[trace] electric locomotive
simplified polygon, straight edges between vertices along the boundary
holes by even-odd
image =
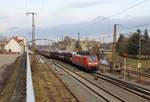
[[[76,54],[78,55],[72,55],[71,61],[73,65],[74,64],[77,65],[83,68],[88,71],[95,70],[99,69],[98,68],[98,66],[99,62],[97,56],[93,55],[82,55]]]

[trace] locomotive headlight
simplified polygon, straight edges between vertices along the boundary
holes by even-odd
[[[99,64],[97,62],[94,64]]]
[[[87,64],[91,65],[93,63],[90,62]]]

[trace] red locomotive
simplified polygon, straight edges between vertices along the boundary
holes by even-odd
[[[81,54],[83,53],[79,54],[75,53],[66,51],[54,50],[56,51],[51,51],[48,53],[44,52],[46,51],[41,51],[41,54],[45,56],[49,57],[53,59],[59,60],[64,62],[73,64],[83,68],[84,69],[88,71],[94,71],[98,69],[99,62],[97,56],[88,54]]]
[[[98,60],[97,56],[93,55],[80,55],[76,54],[78,55],[73,55],[71,59],[72,64],[78,65],[79,66],[83,68],[88,71],[93,70],[97,70],[98,66]]]

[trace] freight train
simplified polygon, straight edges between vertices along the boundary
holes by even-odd
[[[54,50],[52,51],[40,51],[40,53],[46,57],[47,57],[58,60],[68,63],[75,65],[81,68],[86,70],[87,71],[96,71],[98,68],[99,63],[98,59],[96,55],[91,55],[87,54],[83,55],[85,54],[76,54],[72,52],[64,51],[60,50],[58,51]]]

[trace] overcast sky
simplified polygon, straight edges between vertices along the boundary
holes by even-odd
[[[86,22],[94,19],[99,16],[106,17],[108,17],[121,11],[139,2],[144,1],[142,0],[1,0],[0,7],[0,33],[1,35],[4,31],[5,32],[21,28],[27,28],[31,27],[31,16],[27,16],[26,13],[28,11],[32,11],[37,13],[36,19],[36,23],[37,27],[42,27],[53,26],[63,24],[69,24],[73,23]],[[113,17],[116,18],[125,19],[129,18],[140,17],[150,16],[150,0],[145,0],[145,2],[140,5],[136,6],[136,7],[129,10],[128,11]]]

